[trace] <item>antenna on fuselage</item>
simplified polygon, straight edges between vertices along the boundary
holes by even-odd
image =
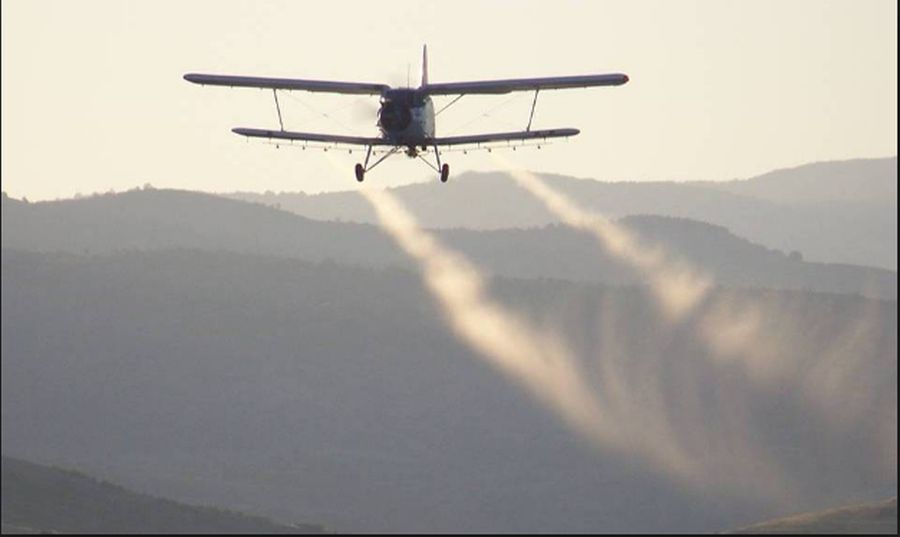
[[[427,49],[427,44],[423,45],[422,70],[422,77],[421,86],[423,87],[428,84],[428,72]]]

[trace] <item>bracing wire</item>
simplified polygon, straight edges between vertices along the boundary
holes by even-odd
[[[486,118],[493,118],[497,119],[493,114],[497,111],[517,100],[520,100],[526,93],[516,93],[499,104],[478,115],[478,116],[459,126],[448,131],[451,134],[456,134],[475,123]],[[508,122],[501,121],[506,125],[519,128]]]
[[[314,107],[298,97],[288,93],[289,98],[297,102],[307,109],[312,112],[312,115],[298,121],[297,124],[302,124],[310,121],[308,120],[324,118],[332,121],[342,128],[352,133],[359,133],[359,130],[348,126],[341,121],[335,118],[333,114],[343,111],[355,105],[355,102],[347,103],[327,111],[323,111]]]

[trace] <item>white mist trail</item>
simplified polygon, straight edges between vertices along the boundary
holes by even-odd
[[[582,381],[574,359],[567,347],[553,335],[533,327],[486,296],[483,278],[469,262],[445,248],[431,235],[421,229],[410,214],[386,191],[363,187],[360,192],[372,205],[383,227],[404,251],[419,264],[426,287],[438,301],[455,333],[481,355],[487,357],[495,367],[528,388],[533,394],[560,414],[570,425],[605,444],[613,441],[605,431],[603,413]]]
[[[636,236],[624,227],[601,216],[582,210],[563,195],[550,188],[546,183],[534,174],[513,166],[511,162],[497,153],[491,153],[493,158],[510,173],[515,182],[543,202],[550,211],[569,226],[592,234],[609,252],[640,270],[647,278],[662,309],[671,319],[679,319],[691,312],[706,295],[711,285],[710,278],[693,268],[685,261],[674,257],[657,248],[653,248],[642,245]]]
[[[433,235],[423,230],[391,193],[364,186],[360,191],[372,206],[382,227],[419,266],[426,287],[437,301],[456,335],[495,368],[528,390],[535,398],[557,414],[570,428],[599,447],[631,454],[651,463],[657,470],[699,489],[711,487],[770,497],[785,489],[776,469],[763,457],[745,445],[721,443],[723,450],[711,455],[706,444],[698,446],[696,432],[674,427],[669,417],[668,401],[662,396],[660,366],[643,368],[630,359],[605,361],[599,384],[592,385],[582,363],[556,333],[535,325],[489,297],[482,274],[467,260],[443,246]],[[736,465],[733,457],[744,457],[746,461]]]
[[[835,426],[848,428],[874,410],[885,417],[887,466],[896,468],[896,439],[891,440],[891,432],[896,433],[896,412],[887,411],[875,398],[875,392],[858,389],[874,382],[878,375],[859,360],[880,338],[874,302],[865,305],[855,321],[823,331],[817,343],[828,342],[819,354],[806,352],[818,360],[801,360],[800,348],[814,349],[801,313],[787,300],[752,299],[746,296],[711,297],[712,278],[682,258],[655,246],[648,247],[626,228],[608,219],[581,209],[566,196],[553,189],[534,173],[516,167],[506,158],[494,152],[491,157],[510,174],[517,184],[539,200],[567,226],[593,234],[602,248],[635,268],[644,275],[660,310],[673,323],[689,322],[693,332],[709,351],[708,356],[721,366],[739,365],[751,380],[763,385],[794,391],[814,406]]]

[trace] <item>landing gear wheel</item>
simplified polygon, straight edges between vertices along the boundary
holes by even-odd
[[[449,175],[449,165],[445,163],[441,166],[440,180],[445,183],[448,179]]]
[[[356,178],[358,182],[362,182],[364,180],[365,170],[361,164],[356,164],[355,167],[355,172]]]

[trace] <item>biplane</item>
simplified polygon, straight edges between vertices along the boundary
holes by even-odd
[[[188,73],[183,76],[188,82],[204,85],[272,89],[280,126],[279,130],[239,127],[232,129],[234,133],[251,138],[263,138],[273,140],[313,142],[366,147],[366,161],[355,164],[355,177],[362,182],[366,173],[392,155],[402,151],[409,157],[421,159],[438,173],[442,182],[446,182],[449,176],[449,164],[441,163],[440,148],[461,145],[477,145],[495,142],[519,142],[576,136],[580,131],[574,128],[531,129],[538,93],[543,90],[623,85],[630,79],[621,73],[440,83],[430,83],[428,77],[427,46],[423,48],[422,81],[418,88],[394,88],[387,84]],[[377,125],[381,136],[368,137],[285,131],[277,90],[294,90],[354,95],[376,95],[380,97],[380,107],[377,113]],[[476,134],[456,136],[436,136],[433,96],[456,96],[439,113],[466,95],[486,94],[493,95],[505,94],[519,91],[535,91],[527,126],[523,131]],[[421,155],[433,147],[436,166]],[[384,149],[382,156],[370,164],[374,148]]]

